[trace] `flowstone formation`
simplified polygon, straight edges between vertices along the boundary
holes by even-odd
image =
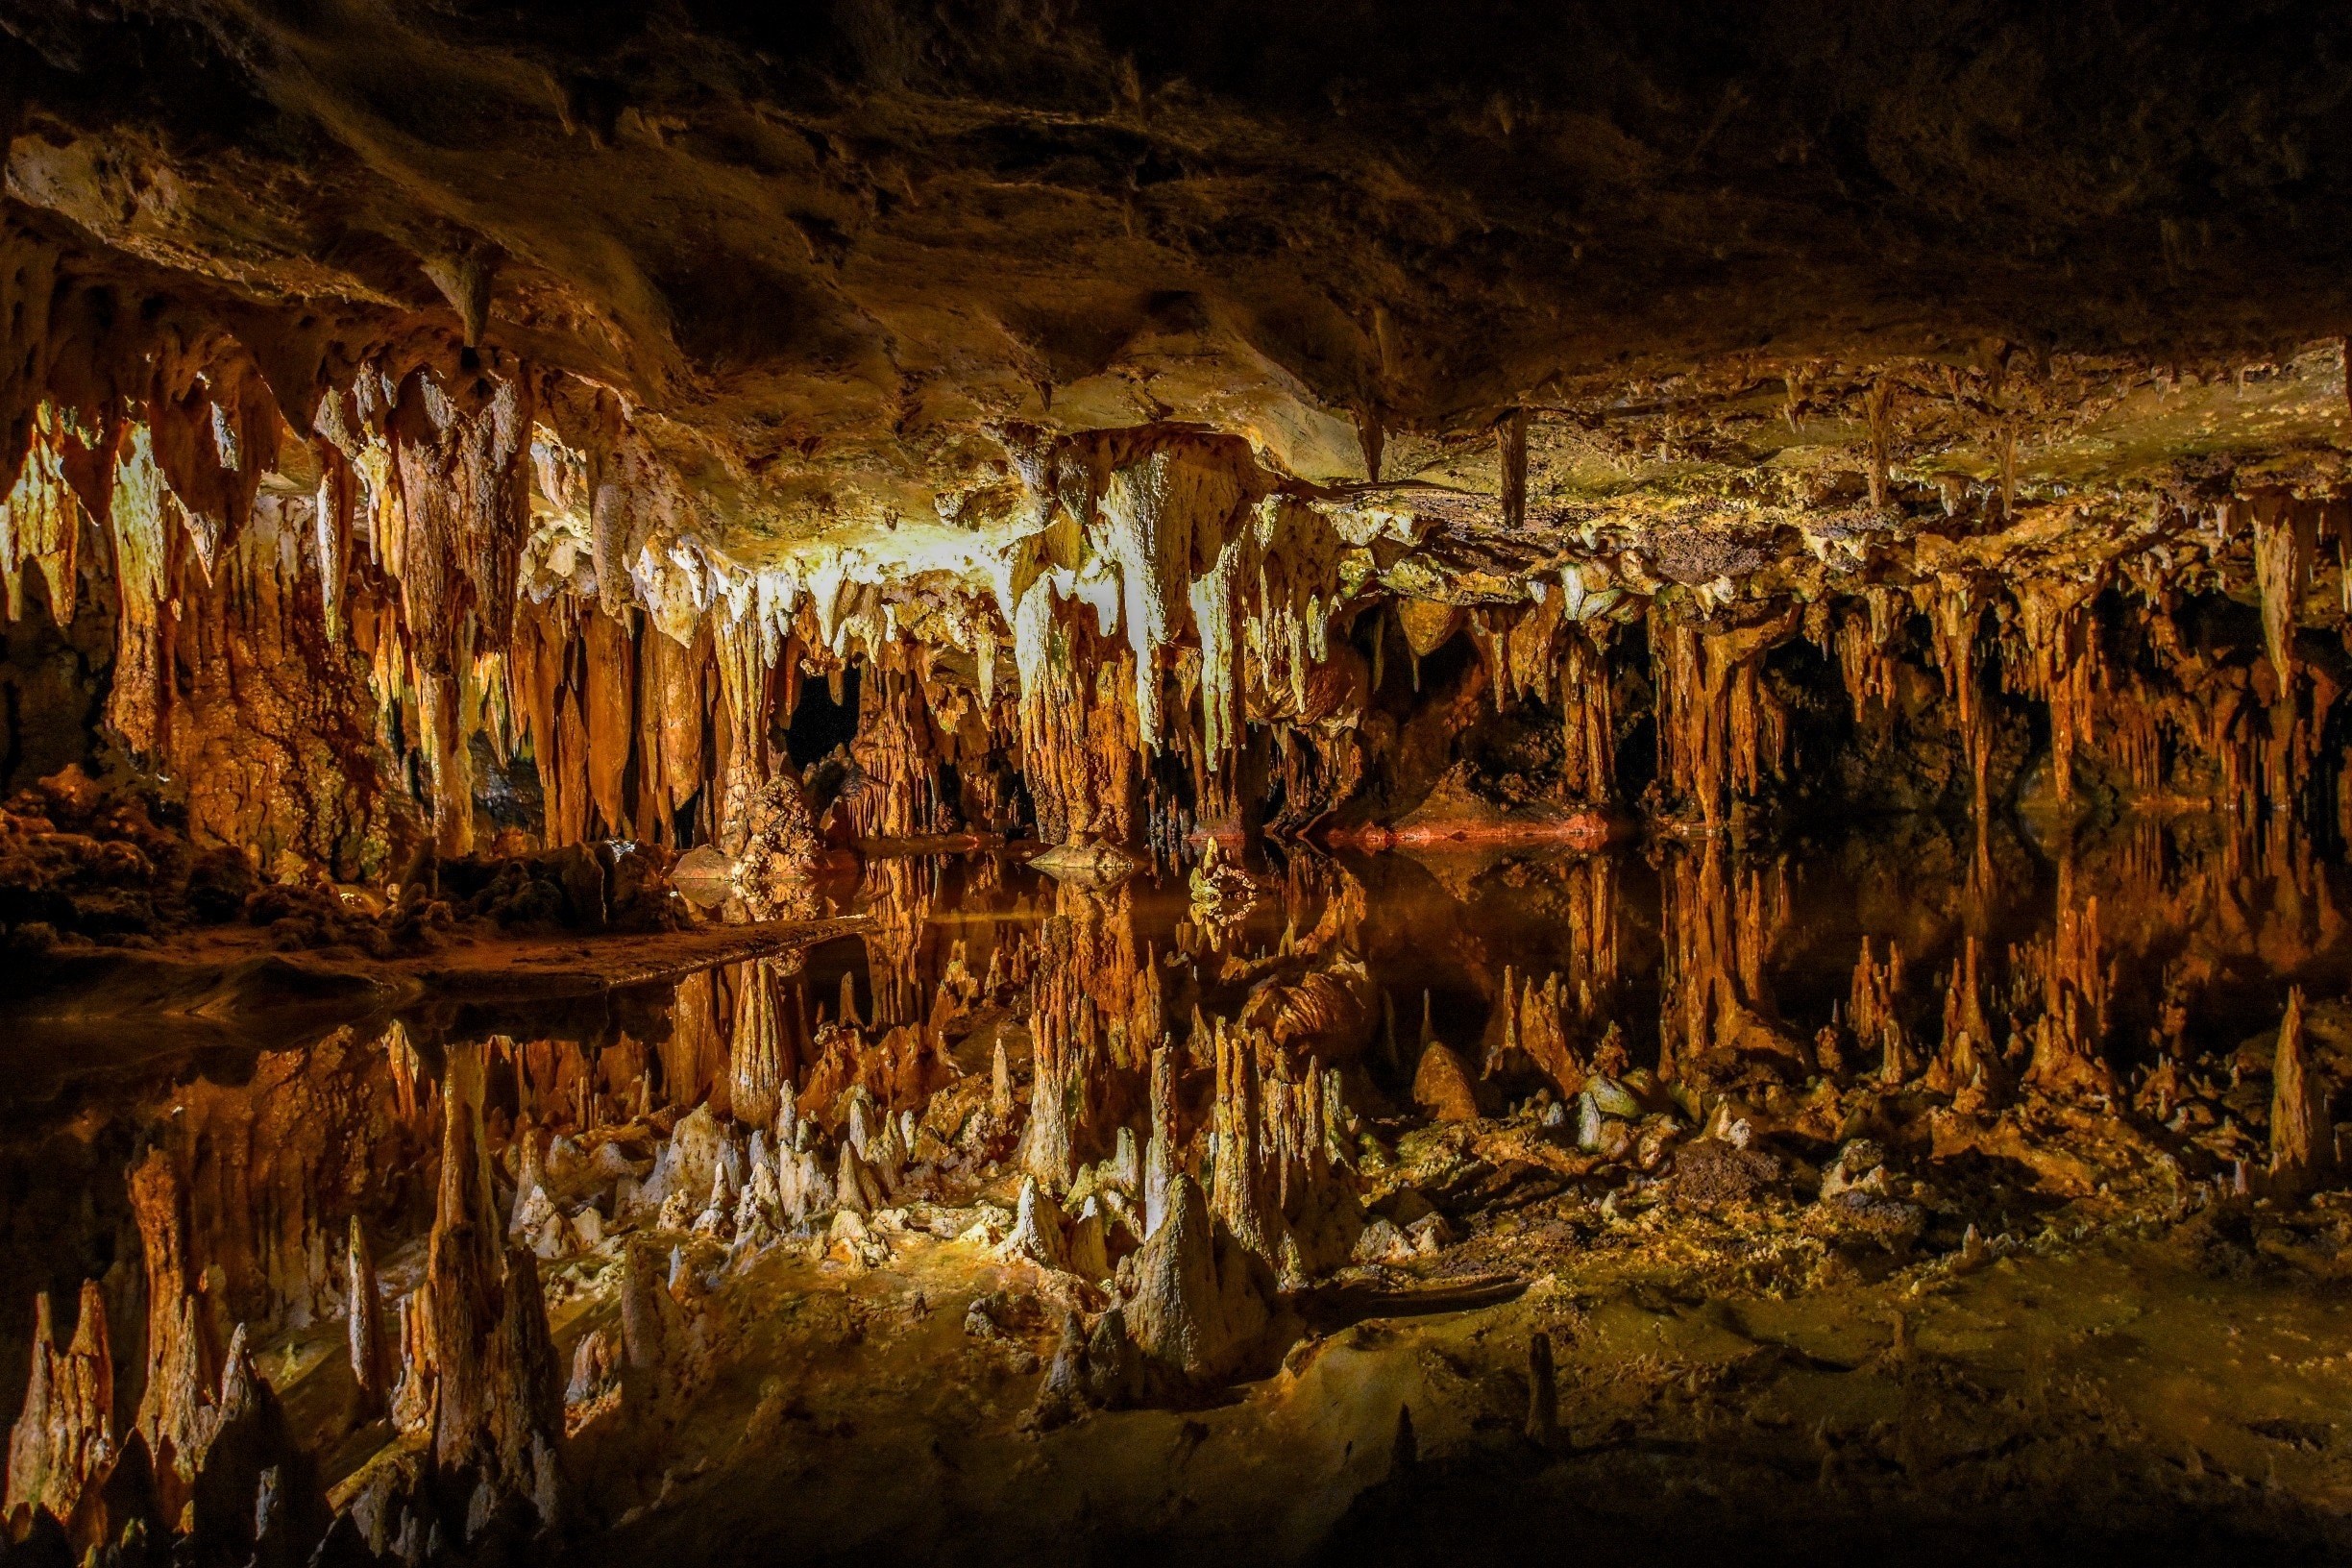
[[[1070,4],[486,9],[0,2],[0,1143],[24,1207],[0,1215],[0,1362],[25,1371],[0,1524],[37,1561],[404,1562],[739,1554],[1031,1556],[1065,1525],[1107,1555],[1158,1535],[1384,1560],[1496,1527],[1709,1548],[1859,1520],[2062,1519],[2051,1537],[2224,1539],[2256,1555],[2340,1545],[2329,1357],[2248,1381],[2196,1306],[2216,1279],[2273,1348],[2329,1339],[2343,1249],[2344,849],[2352,833],[2352,318],[2342,17],[2075,14],[2021,5],[1767,6],[1731,21],[1652,6],[1297,9],[1244,17]],[[2193,1390],[2155,1391],[2083,1301],[2133,1295]]]

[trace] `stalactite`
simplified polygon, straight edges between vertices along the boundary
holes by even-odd
[[[449,675],[461,658],[461,627],[469,616],[494,647],[510,641],[522,546],[527,529],[531,401],[527,382],[510,378],[458,376],[446,384],[429,371],[419,370],[403,382],[386,425],[400,494],[401,539],[398,550],[404,614],[423,674]]]
[[[1835,643],[1845,685],[1858,723],[1863,722],[1872,703],[1887,710],[1896,702],[1898,659],[1892,646],[1899,625],[1896,618],[1899,601],[1892,590],[1874,586],[1866,592],[1866,611],[1848,610],[1838,623]]]
[[[938,762],[941,749],[920,678],[904,652],[904,645],[893,644],[888,657],[872,662],[861,686],[859,726],[850,750],[865,776],[865,785],[849,804],[852,821],[861,837],[909,838],[950,831],[956,824],[942,791]]]
[[[164,733],[164,713],[172,688],[165,676],[166,649],[171,638],[164,622],[169,612],[170,554],[185,525],[179,504],[164,483],[153,458],[151,433],[144,425],[133,425],[121,438],[109,518],[114,554],[118,609],[115,662],[108,699],[108,722],[138,752],[154,754]]]
[[[69,447],[87,452],[101,445],[97,434],[76,425],[69,411],[45,402],[35,412],[30,442],[12,489],[0,502],[0,585],[4,585],[7,621],[17,621],[24,615],[22,572],[37,564],[47,581],[53,620],[61,627],[72,620],[78,591],[77,551],[85,512],[66,473]]]
[[[1965,578],[1944,578],[1936,584],[1930,616],[1933,647],[1954,712],[1972,779],[1972,810],[1981,825],[1990,811],[1987,781],[1993,739],[1980,684],[1976,641],[1981,609],[1972,585]]]
[[[1782,746],[1784,722],[1777,705],[1755,678],[1760,655],[1786,635],[1796,622],[1793,611],[1753,625],[1726,630],[1708,630],[1675,614],[1653,611],[1652,622],[1659,696],[1660,776],[1670,795],[1696,804],[1709,832],[1722,825],[1733,795],[1752,793],[1760,786],[1766,767],[1776,766]]]
[[[772,765],[769,739],[770,689],[775,667],[786,654],[782,639],[772,631],[768,620],[745,605],[725,607],[714,623],[713,639],[727,742],[721,751],[720,796],[716,841],[724,852],[742,853],[753,799],[769,781]]]
[[[2072,801],[2075,753],[2095,720],[2100,660],[2095,620],[2088,603],[2096,585],[2037,579],[2017,587],[2016,598],[2024,654],[2006,661],[2003,674],[2009,688],[2046,702],[2050,715],[2052,735],[2051,760],[2054,793],[2062,808]]]
[[[1016,640],[1023,673],[1020,704],[1023,772],[1036,807],[1039,838],[1048,844],[1130,841],[1134,834],[1136,783],[1139,770],[1131,651],[1103,658],[1095,633],[1054,610],[1050,580],[1041,578],[1022,603]]]
[[[633,838],[632,820],[624,796],[626,768],[634,739],[635,652],[628,627],[606,613],[584,612],[581,623],[586,657],[582,708],[584,712],[588,792],[603,832],[619,838]]]
[[[644,691],[637,708],[640,726],[638,756],[643,825],[651,839],[662,844],[678,844],[674,817],[704,786],[704,735],[706,704],[701,649],[683,646],[649,622],[640,641]]]
[[[1564,655],[1559,671],[1563,725],[1562,785],[1570,797],[1592,803],[1608,803],[1615,794],[1616,725],[1612,675],[1605,633],[1580,626],[1563,634]]]
[[[2315,514],[2308,507],[2295,504],[2275,493],[2265,493],[2252,502],[2252,550],[2267,656],[2283,686],[2291,683],[2297,668],[2293,647],[2294,627],[2303,599],[2309,591],[2315,548]]]

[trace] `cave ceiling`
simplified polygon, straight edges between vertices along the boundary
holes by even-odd
[[[1061,443],[1188,433],[1244,438],[1257,479],[1353,517],[1398,592],[1474,598],[1577,550],[1664,539],[1633,574],[1710,583],[1731,567],[1830,565],[1844,540],[2089,498],[2134,518],[2237,476],[2327,492],[2339,470],[2352,18],[2264,4],[2122,21],[2104,10],[2007,5],[1137,7],[1081,4],[521,6],[7,2],[7,224],[55,267],[48,355],[103,384],[108,342],[227,333],[254,359],[292,437],[312,436],[320,397],[366,365],[525,368],[625,419],[667,472],[662,526],[750,565],[847,549],[878,576],[943,569],[971,577],[1040,516],[1020,482],[1023,457]]]

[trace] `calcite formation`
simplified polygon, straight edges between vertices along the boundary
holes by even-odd
[[[11,1549],[105,1563],[557,1558],[594,1542],[652,1556],[702,1479],[864,1433],[888,1479],[1036,1522],[914,1432],[1008,1427],[1045,1454],[1089,1421],[1155,1420],[1152,1530],[1237,1475],[1195,1452],[1250,1400],[1346,1409],[1323,1528],[1407,1555],[1492,1480],[1448,1458],[1507,1435],[1510,1497],[1645,1498],[1618,1456],[1770,1454],[1688,1494],[1784,1508],[1789,1475],[2005,1496],[2029,1433],[1934,1458],[1945,1430],[1991,1430],[1986,1378],[1899,1316],[1961,1293],[2006,1322],[1998,1270],[2129,1217],[2241,1282],[2240,1254],[2337,1276],[2342,851],[2352,833],[2352,357],[2342,17],[1986,6],[1767,7],[1730,23],[1682,7],[1277,8],[1244,19],[1164,7],[438,8],[0,2],[0,950],[25,978],[0,1017],[68,1041],[24,1067],[37,1128],[0,1330],[26,1377],[1,1506]],[[1665,1301],[1885,1299],[1888,1345],[1801,1350],[1722,1310],[1741,1379],[1884,1377],[1872,1424],[1725,1419],[1725,1390],[1649,1348],[1579,1384],[1646,1246]],[[834,1556],[939,1542],[839,1510],[801,1473],[772,1485]],[[2141,1429],[2038,1371],[1997,1396],[2128,1448]],[[1401,1321],[1490,1312],[1512,1334],[1397,1370]],[[2197,1434],[2126,1465],[2145,1507],[2206,1476]],[[2324,1449],[2297,1415],[2198,1420]],[[862,1360],[902,1340],[956,1377]]]

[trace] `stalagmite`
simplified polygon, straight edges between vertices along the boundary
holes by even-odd
[[[61,1524],[73,1522],[84,1498],[104,1481],[115,1458],[113,1376],[103,1300],[95,1281],[86,1281],[80,1293],[76,1335],[62,1353],[56,1348],[48,1295],[37,1299],[32,1371],[23,1410],[11,1433],[5,1503],[0,1503],[9,1530],[21,1536],[34,1507],[42,1508]]]
[[[1170,1182],[1167,1215],[1137,1257],[1135,1296],[1126,1306],[1127,1326],[1144,1357],[1187,1381],[1218,1378],[1237,1366],[1265,1326],[1266,1303],[1247,1252],[1230,1237],[1218,1235],[1198,1185],[1181,1172]]]
[[[1084,1278],[1099,1281],[1109,1275],[1111,1269],[1100,1200],[1090,1194],[1072,1219],[1067,1251],[1068,1268]]]
[[[1150,1130],[1144,1150],[1141,1192],[1146,1240],[1158,1231],[1167,1213],[1167,1193],[1176,1171],[1175,1080],[1174,1046],[1164,1043],[1153,1049],[1150,1072]]]
[[[1424,1045],[1414,1076],[1412,1090],[1413,1100],[1440,1121],[1466,1121],[1476,1119],[1480,1114],[1470,1071],[1459,1056],[1441,1042],[1432,1041]]]
[[[2327,1090],[2306,1050],[2303,997],[2300,988],[2291,989],[2274,1050],[2269,1132],[2269,1176],[2282,1194],[2301,1194],[2323,1183],[2335,1170],[2332,1123],[2327,1114]]]
[[[1034,1177],[1025,1178],[1019,1192],[1015,1227],[1001,1249],[1007,1256],[1023,1258],[1043,1268],[1060,1269],[1069,1265],[1063,1233],[1063,1218],[1052,1197]]]
[[[1505,527],[1513,529],[1523,528],[1526,523],[1528,474],[1528,415],[1524,409],[1513,408],[1496,425],[1500,477],[1500,502]]]
[[[348,1347],[355,1392],[355,1418],[366,1421],[388,1413],[395,1370],[394,1358],[382,1329],[380,1290],[372,1251],[359,1218],[355,1214],[350,1221],[347,1259],[348,1295],[346,1312]]]

